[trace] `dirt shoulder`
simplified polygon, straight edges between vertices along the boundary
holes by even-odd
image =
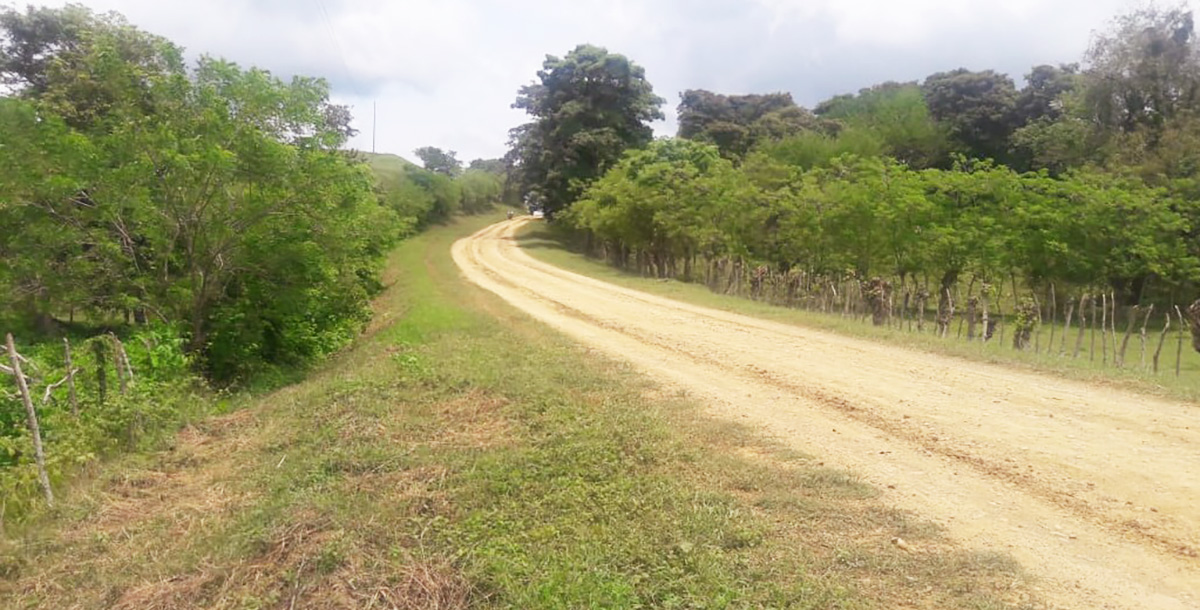
[[[1045,594],[1063,608],[1192,608],[1200,605],[1200,434],[1195,405],[893,347],[675,302],[570,273],[535,260],[517,248],[512,238],[519,221],[489,228],[455,246],[455,259],[470,279],[532,315],[596,349],[631,362],[655,377],[704,399],[715,416],[756,426],[788,445],[859,473],[885,491],[884,500],[933,519],[970,547],[1009,553],[1042,579]]]

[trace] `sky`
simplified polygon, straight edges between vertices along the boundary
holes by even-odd
[[[665,99],[666,119],[654,125],[657,136],[674,135],[679,94],[686,89],[706,89],[724,94],[790,92],[800,105],[811,107],[825,99],[883,82],[920,80],[933,73],[957,68],[994,69],[1020,79],[1033,65],[1081,62],[1093,33],[1104,30],[1113,17],[1142,5],[1131,0],[198,0],[88,0],[81,3],[99,12],[117,11],[139,28],[170,38],[194,57],[207,54],[266,69],[284,78],[299,74],[324,77],[332,83],[334,101],[351,106],[359,132],[350,145],[361,150],[375,149],[413,158],[412,150],[425,145],[457,151],[460,160],[503,156],[509,129],[529,120],[521,111],[510,108],[520,87],[533,81],[546,55],[562,56],[581,43],[597,44],[641,64],[656,93]],[[23,0],[0,0],[0,4],[25,4]],[[55,6],[65,3],[30,1]]]

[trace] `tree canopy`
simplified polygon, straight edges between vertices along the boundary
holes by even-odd
[[[535,200],[551,215],[565,208],[581,194],[588,184],[598,178],[619,159],[625,149],[647,145],[654,135],[648,122],[663,118],[660,108],[664,100],[656,95],[645,76],[644,69],[623,56],[593,45],[580,45],[563,57],[547,56],[535,82],[521,88],[514,107],[524,110],[535,120],[512,131],[512,163],[518,166],[522,195]]]
[[[964,154],[973,157],[1006,160],[1008,150],[1008,140],[1015,126],[1017,91],[1011,78],[991,70],[975,72],[962,68],[951,71],[932,74],[922,84],[929,110],[934,119],[946,126],[952,139]]]
[[[723,156],[732,159],[741,159],[759,142],[777,140],[806,131],[820,129],[819,121],[809,111],[796,105],[789,93],[737,95],[722,95],[703,90],[687,90],[680,95],[681,101],[678,107],[679,126],[678,137],[715,144]]]
[[[462,171],[462,163],[458,160],[456,151],[444,151],[438,147],[427,146],[416,149],[414,153],[422,162],[425,169],[451,177],[457,177]]]

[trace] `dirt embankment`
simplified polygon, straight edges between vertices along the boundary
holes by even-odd
[[[902,349],[685,304],[604,283],[536,261],[519,249],[512,236],[523,220],[497,224],[455,244],[453,257],[469,279],[589,346],[631,362],[656,377],[703,399],[714,415],[754,425],[808,453],[857,472],[884,491],[886,501],[935,520],[966,545],[1011,554],[1042,580],[1042,594],[1063,608],[1200,608],[1200,408],[1190,405],[1055,378]]]

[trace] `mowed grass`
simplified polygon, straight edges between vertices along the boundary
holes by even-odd
[[[1184,334],[1182,348],[1178,349],[1178,324],[1174,322],[1161,354],[1159,375],[1143,368],[1139,336],[1140,321],[1135,327],[1126,351],[1126,367],[1118,369],[1101,361],[1101,339],[1097,331],[1094,360],[1090,358],[1091,334],[1085,334],[1082,353],[1078,359],[1060,355],[1058,351],[1065,328],[1061,317],[1054,331],[1054,351],[1046,350],[1050,343],[1050,323],[1041,325],[1034,339],[1041,347],[1041,353],[1013,350],[1010,331],[986,343],[955,338],[941,339],[932,334],[933,316],[927,317],[925,334],[895,328],[875,327],[868,322],[835,315],[777,306],[740,297],[715,293],[702,284],[644,277],[615,268],[581,253],[551,225],[535,221],[520,228],[518,235],[519,244],[535,258],[562,268],[619,285],[694,304],[780,322],[798,325],[966,359],[1055,374],[1060,376],[1188,401],[1200,401],[1200,354],[1190,347],[1190,335]],[[1162,327],[1160,311],[1149,324],[1145,358],[1148,365],[1158,344]],[[1074,321],[1067,342],[1067,353],[1073,353],[1078,331],[1078,320]],[[1177,350],[1182,355],[1180,377],[1174,375]],[[1124,340],[1125,326],[1123,318],[1116,336],[1118,345]],[[1108,337],[1108,360],[1112,359],[1113,339]],[[959,323],[956,318],[950,333],[957,336]]]
[[[401,246],[390,260],[387,292],[376,302],[376,318],[364,337],[309,379],[255,401],[239,412],[189,427],[168,451],[109,464],[65,493],[60,507],[23,531],[6,533],[0,557],[0,599],[13,608],[972,608],[1034,607],[1025,578],[1009,558],[957,548],[936,527],[879,503],[876,491],[848,473],[826,468],[814,458],[789,452],[742,428],[707,420],[689,399],[667,393],[619,363],[593,355],[461,279],[448,253],[452,241],[497,219],[471,218],[430,232]]]

